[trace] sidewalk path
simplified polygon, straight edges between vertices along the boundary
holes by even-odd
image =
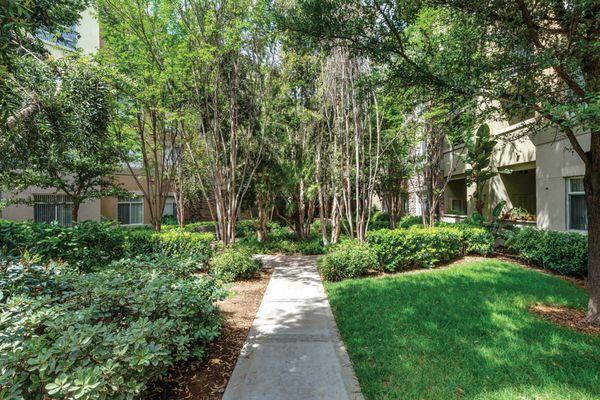
[[[264,256],[265,263],[275,268],[261,304],[225,392],[223,400],[310,400],[314,399],[341,400],[363,400],[362,396],[348,356],[340,337],[319,275],[316,268],[316,256]]]

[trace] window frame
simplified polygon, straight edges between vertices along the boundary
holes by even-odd
[[[571,192],[571,181],[574,180],[579,179],[583,180],[584,176],[573,176],[566,178],[566,230],[569,231],[582,233],[586,233],[589,231],[586,229],[575,229],[571,228],[571,197],[574,195],[580,196],[581,195],[583,196],[585,202],[585,189],[582,191]],[[587,215],[587,203],[586,205],[586,217]]]
[[[145,207],[144,195],[133,194],[129,197],[118,197],[116,207],[116,219],[121,226],[140,226],[144,225]],[[132,213],[131,210],[131,204],[141,204],[141,222],[131,223],[131,217]],[[119,206],[125,204],[129,206],[129,222],[125,223],[121,222],[119,218]],[[131,201],[139,199],[141,201]]]
[[[56,222],[62,226],[73,226],[72,215],[73,201],[67,194],[61,194],[51,193],[49,194],[33,194],[33,220],[37,223],[51,223]],[[43,221],[37,218],[38,212],[36,212],[36,206],[43,206],[41,205],[48,206],[52,210],[53,218],[51,221]],[[65,219],[59,219],[59,213],[58,208],[66,206],[66,213],[62,215]]]

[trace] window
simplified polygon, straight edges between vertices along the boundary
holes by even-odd
[[[586,205],[583,178],[580,177],[576,178],[571,178],[567,180],[567,207],[568,229],[573,230],[587,230],[587,207]]]
[[[451,199],[451,212],[454,214],[459,214],[459,215],[464,213],[463,208],[463,203],[461,199]]]
[[[45,30],[40,30],[37,35],[40,39],[48,42],[55,43],[62,46],[75,50],[77,47],[78,34],[77,31],[77,25],[75,24],[67,28],[58,36],[49,32]]]
[[[126,198],[120,197],[118,200],[117,213],[117,217],[120,224],[126,225],[130,225],[143,224],[144,209],[143,200],[143,196],[135,196]]]
[[[177,210],[175,201],[173,197],[169,197],[166,199],[165,206],[163,212],[163,217],[169,216],[176,217],[177,215]]]
[[[63,195],[45,194],[43,195],[34,195],[34,221],[39,222],[50,223],[55,221],[64,226],[70,226],[72,223],[72,213],[73,203],[69,196]]]

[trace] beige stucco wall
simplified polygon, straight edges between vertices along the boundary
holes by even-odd
[[[105,197],[101,199],[101,213],[103,218],[111,220],[117,220],[118,197]],[[122,188],[135,195],[143,196],[143,193],[138,186],[134,177],[130,174],[120,174],[116,176],[117,181],[121,184]],[[151,221],[150,216],[148,202],[144,197],[144,205],[143,209],[144,213],[144,224],[150,224]]]
[[[24,204],[11,204],[0,211],[0,216],[2,219],[6,219],[14,221],[28,221],[34,219],[34,210],[33,206]],[[100,221],[101,217],[100,210],[100,199],[95,199],[84,202],[80,207],[79,214],[79,221],[93,220],[94,221]],[[33,195],[40,194],[62,194],[62,192],[51,189],[45,189],[33,186],[22,192],[9,194],[4,194],[3,197],[9,199],[13,198],[27,200],[33,199]]]
[[[554,130],[532,138],[537,145],[537,169],[536,174],[537,208],[538,212],[537,223],[538,228],[557,230],[567,230],[567,192],[566,188],[567,178],[580,176],[584,175],[584,164],[575,152],[567,139],[559,136]],[[584,150],[588,151],[590,147],[590,134],[582,134],[578,138]]]
[[[498,141],[492,160],[492,168],[500,172],[510,170],[515,172],[526,169],[535,169],[536,153],[536,147],[525,133],[523,123],[510,125],[505,121],[490,121],[488,124],[492,133]],[[488,181],[484,189],[485,215],[489,216],[495,205],[502,201],[506,201],[508,210],[513,207],[509,194],[510,190],[523,191],[512,184],[515,179],[509,180],[503,179],[503,176],[499,175]],[[459,145],[453,150],[447,145],[444,155],[443,167],[446,177],[451,171],[453,180],[464,178],[465,166],[460,160],[460,156],[466,151],[463,145]],[[467,211],[470,215],[476,208],[472,197],[476,187],[472,185],[465,188],[467,199]],[[457,188],[448,188],[449,192],[445,196],[446,209],[448,209],[451,197],[456,197],[452,192]]]

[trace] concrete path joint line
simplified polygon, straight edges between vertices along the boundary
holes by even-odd
[[[313,399],[334,400],[364,400],[347,353],[339,335],[321,280],[316,268],[316,256],[263,256],[265,263],[275,268],[261,304],[225,392],[223,400],[309,400]]]

